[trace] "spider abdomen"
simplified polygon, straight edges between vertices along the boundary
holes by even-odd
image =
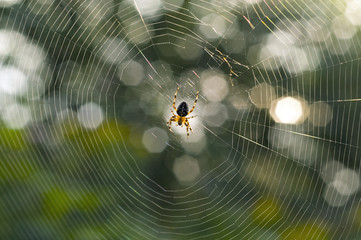
[[[186,102],[181,102],[183,103],[180,103],[177,109],[177,113],[180,117],[184,117],[187,116],[189,110],[188,106]]]
[[[172,111],[173,115],[172,115],[167,123],[168,127],[169,127],[169,131],[171,131],[171,126],[172,122],[178,123],[179,126],[183,127],[183,123],[186,128],[187,136],[188,139],[189,135],[189,129],[192,133],[193,131],[188,120],[192,118],[194,118],[197,116],[185,117],[188,115],[192,113],[196,105],[198,98],[199,91],[197,91],[196,100],[195,98],[194,104],[190,111],[186,102],[181,102],[178,106],[178,108],[175,107],[176,97],[180,87],[179,85],[174,95],[173,103],[172,108],[176,111],[177,115]]]
[[[179,117],[178,124],[180,127],[182,125],[185,119],[183,118],[185,117]]]

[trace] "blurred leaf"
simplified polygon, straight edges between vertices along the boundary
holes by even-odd
[[[0,141],[2,150],[8,149],[9,150],[22,150],[26,148],[28,146],[27,135],[24,129],[8,129],[4,127],[0,128]]]
[[[19,152],[18,151],[18,156],[15,158],[9,154],[7,154],[7,157],[5,156],[0,157],[0,182],[7,181],[11,181],[16,180],[23,179],[28,177],[36,171],[36,167],[32,164],[25,154],[19,154]]]
[[[283,239],[286,240],[316,240],[314,239],[321,240],[327,240],[332,238],[329,238],[327,233],[328,229],[324,226],[320,224],[311,221],[306,224],[301,224],[287,230],[282,233]]]
[[[45,192],[44,194],[43,203],[45,215],[54,220],[59,220],[64,217],[64,215],[70,211],[72,203],[71,202],[71,198],[66,190],[59,187],[54,187]]]
[[[282,211],[281,207],[275,200],[267,198],[261,198],[255,203],[254,208],[252,212],[252,215],[257,223],[263,226],[268,226],[268,227],[272,226],[282,220]]]

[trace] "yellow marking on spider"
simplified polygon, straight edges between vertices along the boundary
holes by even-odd
[[[187,139],[189,136],[189,130],[193,131],[190,125],[188,120],[197,116],[186,117],[191,113],[192,113],[195,108],[196,104],[198,100],[199,91],[197,91],[196,99],[192,108],[189,112],[188,110],[188,106],[186,102],[183,102],[178,105],[178,108],[175,107],[176,98],[178,91],[180,87],[178,87],[175,93],[173,103],[173,109],[174,109],[176,113],[172,111],[171,111],[173,115],[170,118],[167,123],[169,129],[172,133],[171,127],[171,123],[174,122],[178,123],[178,127],[179,126],[183,127],[183,123],[186,127],[187,135]]]

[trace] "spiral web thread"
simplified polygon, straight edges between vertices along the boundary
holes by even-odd
[[[30,234],[36,238],[163,239],[355,239],[360,236],[361,210],[359,206],[360,112],[359,70],[360,66],[360,21],[354,12],[361,7],[356,1],[220,1],[111,1],[40,1],[23,1],[2,3],[0,40],[6,48],[1,49],[2,74],[16,73],[15,88],[3,79],[2,93],[1,160],[0,181],[5,197],[0,203],[0,212],[8,221],[0,231],[4,238],[26,239]],[[200,95],[191,124],[194,132],[187,140],[185,129],[173,125],[174,134],[168,131],[166,122],[171,115],[173,97],[177,86],[181,86],[177,99],[192,104],[199,89]],[[296,105],[304,111],[296,124],[284,116],[292,115]],[[285,103],[287,112],[279,113],[276,104]]]

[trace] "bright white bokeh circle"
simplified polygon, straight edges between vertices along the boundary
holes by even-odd
[[[95,129],[103,122],[104,118],[103,110],[102,109],[98,104],[91,102],[90,102],[81,106],[77,113],[78,119],[82,126],[89,129]]]

